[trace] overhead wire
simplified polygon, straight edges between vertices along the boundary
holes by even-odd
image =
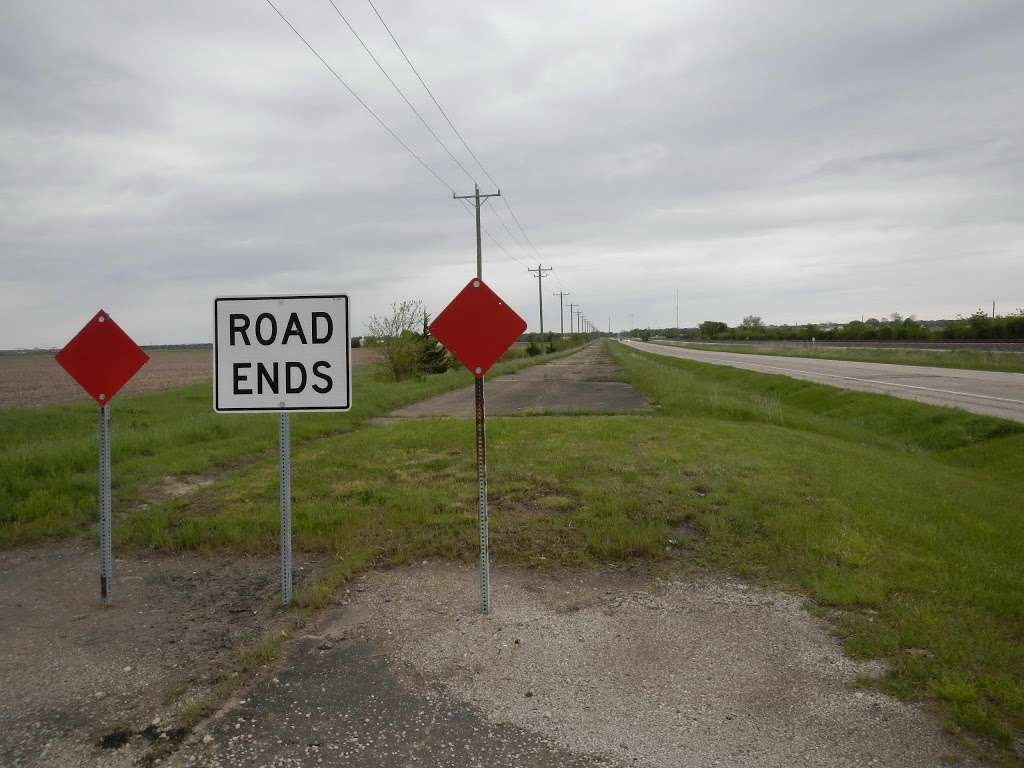
[[[409,146],[357,93],[307,40],[271,0],[264,0],[320,62],[349,93],[392,137],[401,146],[434,178],[454,195],[456,190],[446,181]]]
[[[327,0],[335,12],[363,49],[387,80],[397,94],[453,162],[469,180],[476,184],[476,179],[450,149],[447,144],[437,133],[400,87],[336,3],[335,0]],[[526,250],[501,216],[499,212],[495,210],[495,216],[513,241],[526,253]],[[487,235],[495,245],[507,256],[520,263],[525,264],[509,252],[488,230]]]
[[[333,0],[328,0],[333,9],[372,60],[394,89],[431,135],[467,178],[475,183],[476,180],[442,140],[398,85],[355,29],[348,19]]]
[[[484,175],[496,188],[501,189],[499,185],[470,146],[447,113],[388,25],[372,0],[366,0],[403,58],[466,151],[473,159]],[[540,259],[540,253],[526,232],[519,218],[515,213],[506,194],[502,194],[502,201],[512,217],[514,222],[533,252],[533,256]],[[494,211],[496,217],[511,237],[527,256],[527,249],[511,231],[495,207]]]
[[[267,4],[323,66],[374,120],[422,167],[440,184],[455,196],[457,191],[399,135],[352,87],[296,27],[272,0],[264,0]],[[411,102],[355,30],[333,0],[328,0],[335,11],[404,101],[463,173],[475,183],[475,178],[455,156]],[[454,126],[393,36],[372,2],[371,6],[408,63],[464,146],[490,181],[498,186]],[[507,257],[525,267],[529,266],[509,251],[487,227],[481,224],[481,230],[496,247]],[[521,244],[495,208],[496,217],[510,237],[525,253],[526,249]],[[461,199],[464,209],[472,216],[474,211],[467,201]]]
[[[437,108],[468,153],[474,160],[483,173],[496,188],[501,188],[486,169],[458,130],[429,87],[398,41],[372,1],[368,0],[370,6],[393,42]]]

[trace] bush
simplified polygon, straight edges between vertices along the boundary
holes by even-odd
[[[542,353],[542,351],[535,341],[530,341],[526,349],[526,354],[532,357],[536,356]]]
[[[406,300],[392,304],[391,313],[383,317],[373,316],[367,324],[370,334],[365,340],[367,345],[379,349],[384,357],[388,371],[395,380],[401,380],[417,374],[442,372],[450,368],[451,362],[447,354],[427,332],[428,316],[421,300]],[[422,323],[422,334],[414,330]]]

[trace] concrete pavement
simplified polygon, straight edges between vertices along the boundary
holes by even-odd
[[[661,355],[773,374],[849,389],[893,396],[939,406],[955,407],[978,414],[1024,422],[1024,374],[1001,372],[776,356],[760,356],[752,354],[707,351],[628,340],[629,347]]]

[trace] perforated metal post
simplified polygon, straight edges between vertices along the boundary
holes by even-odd
[[[280,546],[281,598],[284,607],[290,604],[292,588],[291,515],[290,450],[290,435],[289,414],[283,411],[279,416],[279,472]]]
[[[109,432],[109,405],[100,405],[99,418],[99,476],[98,480],[100,549],[100,581],[102,603],[109,605],[112,601],[112,595],[111,486],[110,449]]]
[[[480,583],[481,613],[485,615],[490,612],[491,598],[489,563],[489,541],[486,472],[485,417],[484,384],[483,376],[475,379],[476,458],[477,462],[480,557]]]

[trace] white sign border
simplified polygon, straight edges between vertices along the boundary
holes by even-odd
[[[352,407],[352,357],[350,316],[351,312],[351,300],[349,295],[345,293],[330,294],[247,295],[223,296],[215,297],[213,304],[213,352],[212,356],[213,376],[213,404],[215,413],[277,413],[308,412],[313,413],[336,412],[348,412]],[[217,314],[218,303],[222,301],[309,299],[338,299],[345,298],[346,340],[346,366],[348,389],[347,406],[300,407],[246,408],[219,408],[217,324]]]

